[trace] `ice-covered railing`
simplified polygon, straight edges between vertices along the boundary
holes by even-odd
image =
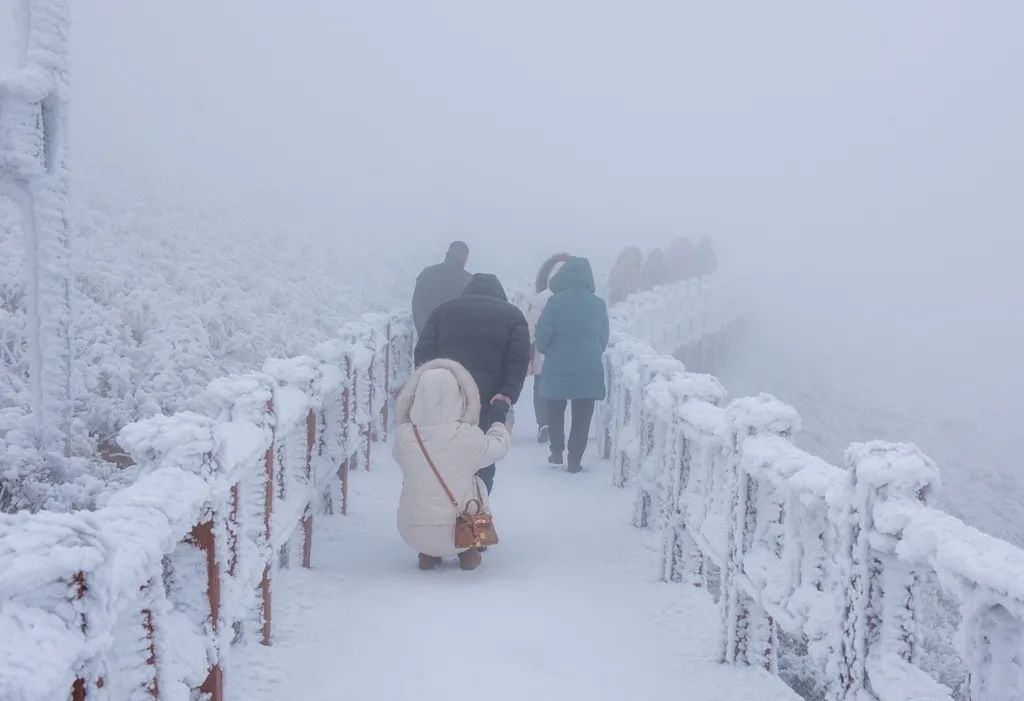
[[[937,467],[913,445],[876,442],[850,445],[843,469],[798,449],[790,440],[801,426],[797,411],[768,395],[736,399],[725,405],[726,391],[713,376],[690,373],[668,352],[696,341],[693,320],[704,315],[695,305],[692,284],[664,288],[637,297],[616,312],[612,342],[605,358],[609,396],[595,426],[605,455],[612,460],[614,483],[636,489],[634,524],[661,531],[663,579],[708,588],[718,597],[723,621],[720,656],[723,662],[754,665],[778,674],[780,654],[818,680],[817,688],[801,690],[834,701],[950,701],[1008,701],[1024,699],[1024,551],[977,531],[929,505],[939,483]],[[922,668],[922,581],[936,580],[961,611],[956,646],[968,674],[965,687],[954,690],[939,683]],[[723,324],[705,322],[704,328],[720,334]],[[781,649],[780,635],[797,642]]]
[[[370,468],[370,442],[385,437],[389,404],[411,370],[414,331],[409,314],[367,316],[344,328],[337,339],[318,346],[314,356],[267,361],[261,372],[219,379],[193,401],[193,411],[143,420],[125,427],[118,438],[140,467],[139,479],[93,512],[0,515],[0,699],[7,701],[52,701],[56,699],[221,699],[232,645],[245,639],[271,644],[274,573],[294,562],[310,567],[315,514],[345,512],[349,470]]]
[[[719,274],[695,278],[673,285],[635,294],[615,306],[611,313],[613,326],[617,331],[643,341],[657,352],[679,356],[686,362],[704,368],[712,366],[720,350],[731,338],[731,332],[739,318],[742,308],[734,296],[734,287]]]
[[[10,2],[0,8],[0,22],[13,23],[14,64],[10,72],[0,72],[0,197],[10,198],[17,208],[23,237],[27,320],[26,331],[31,399],[38,445],[52,467],[68,452],[73,405],[71,383],[71,281],[69,246],[70,229],[68,171],[68,48],[69,0],[21,0],[13,4],[13,17]],[[0,368],[10,369],[6,362]]]

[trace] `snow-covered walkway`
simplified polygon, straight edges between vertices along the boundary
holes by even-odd
[[[545,449],[534,442],[528,387],[517,413],[513,454],[499,465],[492,506],[502,543],[484,555],[483,565],[475,572],[461,572],[454,559],[438,571],[420,572],[414,555],[400,539],[394,520],[402,479],[386,448],[376,446],[373,472],[352,475],[351,515],[318,520],[312,570],[282,571],[276,583],[274,648],[250,646],[234,650],[234,675],[227,685],[230,701],[379,701],[427,701],[479,697],[497,701],[686,699],[690,701],[791,701],[797,697],[777,679],[753,669],[716,664],[718,612],[707,593],[685,586],[659,583],[655,575],[656,547],[651,535],[629,525],[631,491],[611,488],[607,464],[592,458],[578,476],[548,467]]]

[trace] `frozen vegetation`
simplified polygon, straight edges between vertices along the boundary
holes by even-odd
[[[266,358],[295,356],[334,336],[344,323],[366,311],[397,308],[410,284],[396,284],[395,276],[415,277],[412,269],[393,259],[394,268],[351,266],[350,261],[373,259],[373,243],[352,236],[336,237],[291,215],[286,221],[272,206],[247,205],[244,213],[225,197],[152,191],[107,177],[79,181],[79,224],[70,244],[75,252],[73,312],[74,394],[76,399],[75,454],[86,457],[100,454],[109,459],[122,459],[113,437],[128,421],[180,409],[212,380],[229,372],[259,368]],[[10,485],[17,460],[20,430],[30,404],[23,280],[21,232],[10,201],[0,198],[0,243],[4,273],[0,287],[0,333],[5,371],[0,377],[0,442],[6,434],[8,449],[0,451],[0,464]],[[58,510],[91,504],[104,479],[128,477],[95,461],[77,467],[73,486],[48,485],[45,476],[33,485],[21,483],[16,494],[5,494],[5,510],[45,507]]]

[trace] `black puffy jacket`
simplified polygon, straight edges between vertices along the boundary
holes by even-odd
[[[415,349],[416,366],[437,358],[454,359],[467,368],[476,382],[484,405],[496,394],[505,394],[515,403],[520,395],[531,357],[530,335],[525,317],[517,307],[508,302],[504,289],[496,276],[488,274],[475,274],[461,296],[442,304],[431,313],[422,330]]]

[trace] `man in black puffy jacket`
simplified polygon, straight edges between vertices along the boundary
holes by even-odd
[[[480,391],[482,406],[480,424],[485,430],[496,421],[503,423],[510,407],[518,401],[531,358],[530,334],[525,316],[518,308],[510,303],[498,278],[490,274],[475,274],[460,297],[443,303],[431,313],[422,329],[415,350],[416,366],[437,358],[447,358],[459,362],[469,370]],[[478,472],[490,491],[493,485],[495,466],[491,465]]]
[[[471,279],[471,274],[465,270],[469,254],[468,245],[460,241],[455,241],[450,244],[444,262],[425,268],[417,277],[412,302],[412,309],[414,321],[417,331],[421,332],[431,312],[441,304],[459,296]]]

